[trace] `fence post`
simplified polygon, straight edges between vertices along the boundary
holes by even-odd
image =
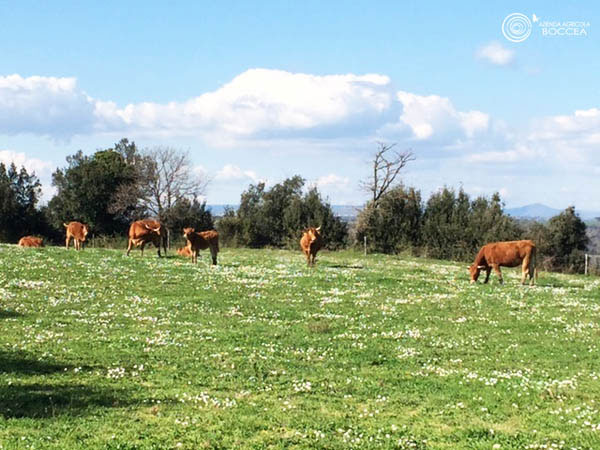
[[[366,257],[367,253],[367,236],[364,236],[364,254]]]
[[[589,256],[586,252],[585,257],[585,269],[584,274],[587,275],[588,275],[588,262]]]

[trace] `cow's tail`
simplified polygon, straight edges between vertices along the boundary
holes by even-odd
[[[67,228],[68,228],[69,225],[65,223],[63,223],[63,226]]]

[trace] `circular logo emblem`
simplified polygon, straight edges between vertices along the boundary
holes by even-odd
[[[506,39],[513,42],[522,42],[530,36],[532,27],[531,21],[526,15],[519,13],[512,13],[503,20],[502,27],[502,32]]]

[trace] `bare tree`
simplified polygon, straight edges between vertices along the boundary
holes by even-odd
[[[188,152],[165,146],[160,146],[144,150],[140,158],[136,161],[137,181],[131,184],[122,186],[113,199],[113,210],[117,212],[134,208],[137,214],[153,215],[162,221],[170,209],[174,207],[177,202],[186,199],[190,200],[200,196],[204,193],[209,181],[208,177],[195,172],[192,168]]]
[[[414,154],[409,150],[402,152],[394,151],[389,153],[397,144],[388,144],[381,142],[377,142],[378,148],[373,157],[372,164],[372,173],[370,177],[359,183],[362,189],[372,194],[372,201],[375,207],[379,200],[393,185],[401,171],[409,162],[415,160]]]

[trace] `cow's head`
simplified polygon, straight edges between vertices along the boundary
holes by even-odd
[[[316,241],[320,236],[320,231],[321,227],[320,226],[316,228],[312,227],[308,228],[305,232],[308,236],[309,238],[309,242],[312,243]]]
[[[161,234],[161,226],[159,223],[157,227],[153,227],[146,223],[144,223],[145,228],[152,232],[157,234],[159,237]]]
[[[189,238],[187,237],[195,232],[195,229],[190,227],[186,227],[188,228],[183,228],[183,235],[185,238]]]
[[[468,267],[468,268],[470,275],[470,283],[475,283],[478,279],[481,270],[486,268],[486,266],[480,265],[476,265],[475,263]]]
[[[87,236],[89,232],[89,228],[88,226],[84,224],[83,227],[82,232],[83,236],[82,241],[85,241]]]

